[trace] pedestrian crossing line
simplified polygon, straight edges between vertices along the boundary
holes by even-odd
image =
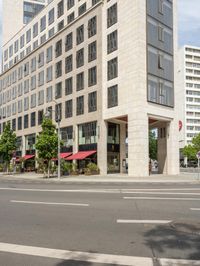
[[[170,220],[129,220],[119,219],[118,218],[117,223],[132,224],[167,224],[173,222]]]
[[[68,206],[73,206],[88,207],[89,205],[90,204],[76,203],[71,203],[55,202],[44,202],[28,201],[24,201],[14,200],[10,200],[11,203],[15,203],[30,204],[46,205],[53,205]]]
[[[195,211],[200,211],[200,208],[190,208],[190,210]]]

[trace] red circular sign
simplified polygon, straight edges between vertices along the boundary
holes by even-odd
[[[182,121],[179,120],[179,131],[181,131],[183,125]]]

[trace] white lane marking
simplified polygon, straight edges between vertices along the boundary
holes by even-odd
[[[123,199],[129,199],[144,200],[171,200],[186,201],[200,201],[200,198],[169,198],[165,197],[167,198],[161,197],[123,197]]]
[[[113,264],[115,265],[138,266],[153,266],[153,262],[151,258],[126,256],[114,255],[94,253],[82,252],[65,250],[45,248],[39,247],[28,246],[5,243],[0,243],[0,251],[3,252],[17,253],[18,254],[28,255],[44,257],[52,258],[57,259],[68,260],[81,261],[95,263],[109,264],[109,265]]]
[[[162,266],[167,266],[171,265],[176,266],[200,266],[200,261],[198,260],[191,260],[175,259],[167,259],[161,258],[163,259],[158,259],[159,264]]]
[[[66,206],[75,206],[88,207],[89,205],[90,204],[74,203],[66,203],[50,202],[44,202],[28,201],[24,201],[14,200],[10,200],[10,202],[15,203],[31,204],[35,204],[48,205],[59,205],[63,206],[61,205]]]
[[[190,208],[190,210],[196,211],[200,211],[200,208]]]
[[[180,193],[182,192],[152,192],[154,191],[150,192],[145,192],[142,191],[138,192],[121,192],[124,194],[145,194],[150,195],[154,194],[155,195],[187,195],[200,196],[200,193],[188,193],[190,192],[186,193],[188,192],[182,193],[184,192]]]
[[[118,218],[117,223],[123,223],[127,224],[125,223],[132,224],[167,224],[171,222],[170,220],[127,220],[119,219]]]
[[[41,192],[54,192],[63,193],[67,192],[72,193],[111,193],[130,193],[139,191],[141,194],[144,190],[144,192],[163,191],[200,191],[200,188],[194,188],[170,189],[172,188],[166,189],[125,189],[120,189],[122,188],[116,189],[60,189],[62,190],[56,189],[41,189],[23,188],[16,188],[0,187],[0,190],[20,191],[24,191]]]

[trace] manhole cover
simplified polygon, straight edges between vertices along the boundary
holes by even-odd
[[[177,231],[178,232],[183,232],[183,233],[199,235],[200,237],[200,223],[194,222],[182,222],[184,221],[178,222],[175,221],[169,224],[170,228],[172,228],[172,229]]]

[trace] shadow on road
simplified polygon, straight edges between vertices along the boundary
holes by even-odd
[[[165,254],[169,254],[170,250],[178,256],[180,256],[180,252],[184,252],[184,259],[194,260],[200,260],[200,235],[199,224],[195,225],[196,224],[180,223],[168,225],[160,225],[150,229],[144,235],[145,239],[145,243],[153,252],[158,253],[159,257],[165,257]],[[183,258],[176,257],[175,259],[183,259]]]

